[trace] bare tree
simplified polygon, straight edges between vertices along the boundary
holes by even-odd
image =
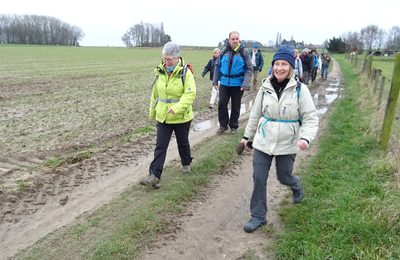
[[[137,24],[129,28],[129,29],[121,38],[124,44],[128,47],[134,46],[147,47],[158,47],[162,46],[167,42],[171,41],[171,37],[164,33],[164,27],[162,22],[160,26],[142,22],[139,24]]]
[[[55,45],[79,45],[79,41],[84,37],[83,31],[79,28],[75,26],[72,26],[53,17],[30,15],[21,16],[17,15],[12,16],[8,15],[0,15],[0,43],[5,44],[32,44]]]
[[[378,26],[376,25],[368,25],[368,26],[362,29],[361,30],[361,34],[360,32],[362,43],[363,41],[364,45],[368,51],[372,51],[372,50],[374,46],[379,44],[380,31]]]
[[[345,39],[346,45],[346,51],[353,52],[361,53],[363,50],[363,42],[362,42],[360,34],[357,32],[349,32],[341,38]]]
[[[393,26],[389,31],[387,40],[386,44],[386,48],[393,51],[397,51],[400,50],[400,27],[398,26]]]

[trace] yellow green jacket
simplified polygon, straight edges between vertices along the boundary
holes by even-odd
[[[156,79],[152,91],[150,103],[149,114],[150,118],[154,119],[159,122],[169,124],[174,124],[185,123],[193,119],[193,110],[192,105],[196,96],[196,87],[194,77],[190,69],[187,69],[183,85],[182,74],[184,70],[184,62],[181,57],[173,72],[169,76],[162,62],[155,70],[156,74]],[[169,108],[173,108],[174,113],[168,113]]]

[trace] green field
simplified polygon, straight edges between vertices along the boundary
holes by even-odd
[[[68,150],[86,147],[134,132],[155,124],[148,120],[148,105],[155,68],[161,60],[161,48],[118,48],[96,47],[63,47],[6,45],[0,47],[0,118],[0,144],[3,155],[12,154],[16,155],[33,154],[58,155]],[[208,75],[203,80],[201,73],[212,54],[212,50],[183,49],[181,54],[186,61],[194,66],[198,93],[194,106],[195,112],[207,109],[211,89]],[[270,59],[271,54],[267,54],[266,60]]]

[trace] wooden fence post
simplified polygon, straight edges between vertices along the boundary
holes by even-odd
[[[381,78],[381,82],[379,90],[378,101],[377,111],[378,110],[380,110],[381,102],[384,88],[384,84],[386,79],[385,76],[382,76]]]
[[[391,86],[389,94],[387,106],[386,108],[384,120],[382,129],[379,144],[381,149],[385,151],[387,150],[389,141],[392,124],[395,117],[396,105],[398,98],[400,86],[400,53],[397,53],[395,59],[394,67],[393,70]]]
[[[371,55],[373,54],[369,55],[368,59],[367,68],[367,73],[369,80],[371,76],[372,65],[373,59],[373,55]]]

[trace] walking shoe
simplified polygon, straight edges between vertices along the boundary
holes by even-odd
[[[191,169],[190,165],[183,165],[182,170],[184,174],[189,174],[191,170]]]
[[[304,193],[302,189],[298,189],[298,190],[293,189],[292,191],[293,193],[293,203],[296,204],[300,203],[304,197]]]
[[[237,133],[237,128],[231,128],[231,134],[233,135]]]
[[[212,105],[211,103],[209,106],[210,109],[213,109],[214,107],[213,103]]]
[[[260,227],[266,224],[268,222],[265,220],[260,220],[252,217],[251,219],[247,221],[243,228],[244,228],[244,231],[248,233],[251,233],[255,231]]]
[[[153,174],[149,174],[149,175],[143,178],[140,182],[141,185],[150,186],[156,189],[160,188],[160,183],[159,185],[160,180]]]
[[[222,135],[227,129],[227,127],[221,127],[217,130],[217,134]]]

